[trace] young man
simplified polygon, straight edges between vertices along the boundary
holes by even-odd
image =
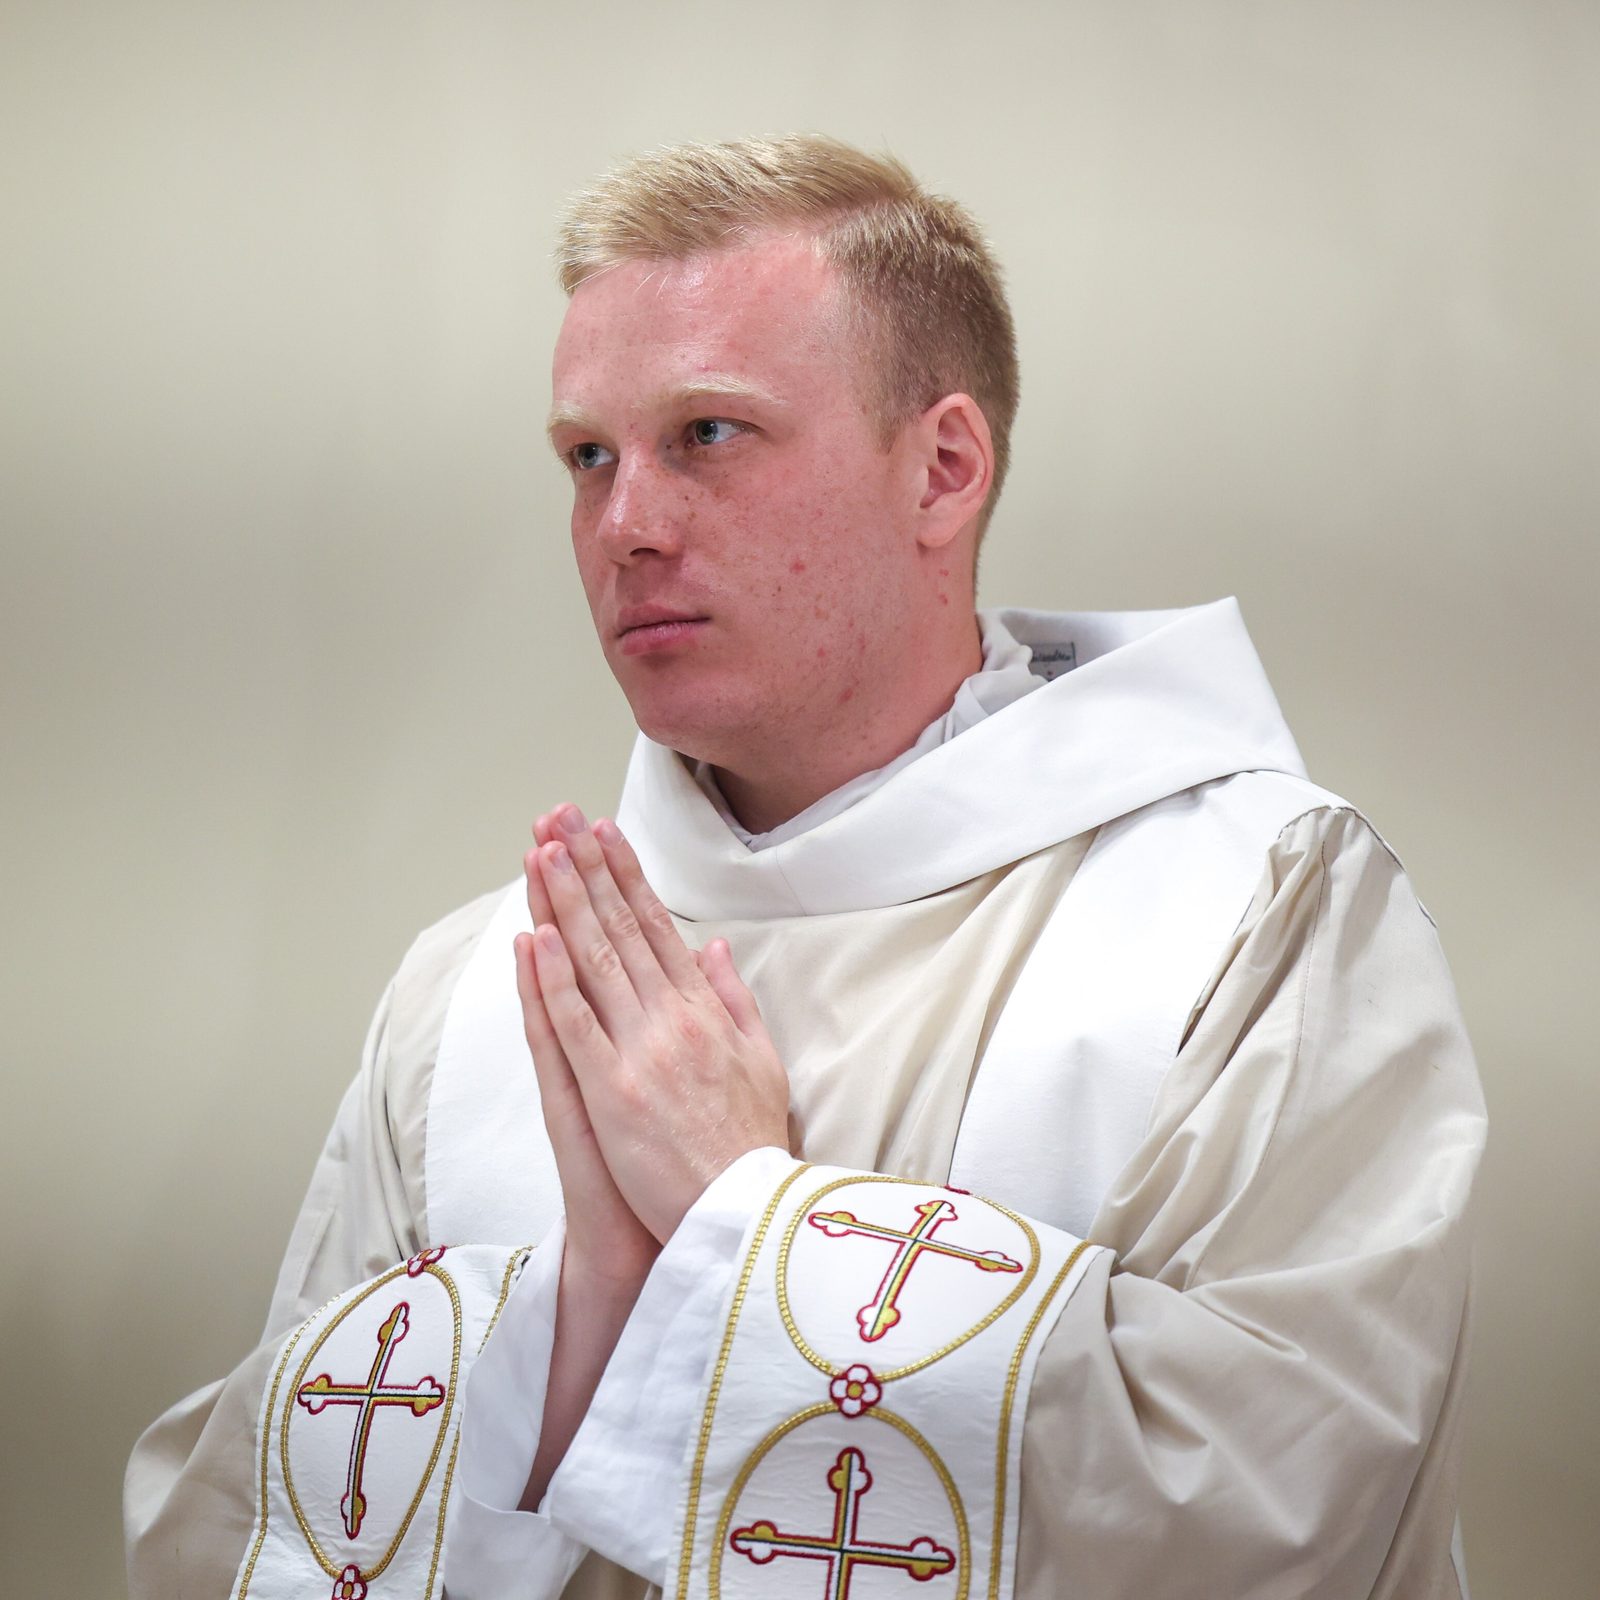
[[[1484,1125],[1477,1080],[1435,934],[1394,857],[1354,810],[1309,783],[1231,602],[1178,614],[973,613],[975,552],[1003,478],[1017,385],[1010,321],[996,270],[969,218],[897,166],[819,138],[674,149],[633,163],[576,201],[559,257],[570,306],[556,350],[550,439],[574,476],[573,544],[598,634],[642,731],[614,824],[560,805],[538,819],[521,881],[423,934],[389,989],[292,1238],[261,1347],[231,1376],[157,1422],[129,1466],[128,1515],[134,1593],[398,1595],[733,1594],[1124,1595],[1457,1595],[1452,1544],[1469,1256],[1464,1218]]]

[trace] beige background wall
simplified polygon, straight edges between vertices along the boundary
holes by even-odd
[[[1595,951],[1596,456],[1600,343],[1600,4],[1546,0],[803,4],[4,3],[0,5],[0,704],[3,708],[3,1214],[0,1589],[11,1595],[117,1595],[120,1464],[141,1423],[252,1342],[287,1226],[381,986],[416,928],[514,872],[529,818],[562,796],[609,808],[630,734],[567,564],[564,479],[539,442],[559,300],[546,263],[559,196],[609,159],[648,143],[810,126],[891,148],[984,218],[1010,271],[1026,366],[1014,477],[990,540],[984,599],[1078,608],[1175,605],[1236,591],[1318,779],[1355,797],[1396,843],[1445,931],[1496,1118],[1482,1210],[1480,1343],[1465,1508],[1477,1600],[1593,1594],[1597,1530]]]

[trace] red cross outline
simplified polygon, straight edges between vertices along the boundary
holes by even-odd
[[[922,1202],[914,1208],[920,1220],[910,1230],[898,1230],[885,1225],[859,1220],[851,1211],[815,1212],[806,1220],[829,1237],[859,1236],[894,1242],[897,1247],[873,1300],[858,1310],[857,1319],[863,1340],[870,1342],[880,1339],[902,1318],[897,1302],[914,1265],[926,1253],[965,1261],[986,1272],[1022,1272],[1022,1264],[998,1251],[976,1251],[932,1237],[936,1229],[946,1222],[960,1220],[951,1202],[940,1199]]]
[[[409,1304],[399,1301],[377,1332],[378,1350],[365,1384],[337,1384],[326,1374],[319,1375],[297,1390],[296,1401],[314,1416],[330,1405],[357,1406],[358,1413],[353,1431],[345,1495],[339,1503],[347,1536],[356,1538],[366,1513],[366,1500],[362,1491],[363,1471],[371,1429],[380,1407],[405,1406],[418,1419],[442,1404],[446,1392],[433,1376],[426,1376],[409,1387],[384,1382],[393,1352],[409,1330]]]
[[[920,1583],[950,1571],[956,1562],[952,1552],[924,1535],[905,1545],[864,1540],[857,1531],[861,1499],[874,1482],[861,1451],[853,1446],[841,1451],[826,1477],[835,1499],[832,1530],[826,1536],[782,1533],[768,1520],[735,1530],[730,1537],[731,1548],[760,1565],[782,1556],[823,1561],[827,1566],[825,1600],[847,1600],[854,1568],[861,1565],[899,1569]]]

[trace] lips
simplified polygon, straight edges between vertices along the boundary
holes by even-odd
[[[617,618],[617,633],[619,638],[635,630],[677,623],[698,623],[708,620],[704,614],[684,609],[655,605],[630,607],[621,611]]]
[[[652,606],[625,609],[618,616],[618,636],[621,652],[627,656],[636,656],[672,650],[694,639],[708,625],[709,619],[702,615],[675,608]]]

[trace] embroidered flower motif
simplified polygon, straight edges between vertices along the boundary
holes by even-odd
[[[368,1584],[362,1579],[359,1567],[352,1564],[346,1566],[336,1580],[332,1591],[331,1600],[366,1600],[368,1593]]]
[[[410,1258],[406,1264],[407,1275],[413,1278],[420,1277],[427,1268],[437,1263],[444,1255],[447,1247],[435,1247],[424,1251]]]
[[[858,1417],[878,1403],[882,1396],[882,1387],[869,1367],[863,1364],[853,1364],[833,1378],[830,1384],[830,1395],[838,1410],[848,1418]]]

